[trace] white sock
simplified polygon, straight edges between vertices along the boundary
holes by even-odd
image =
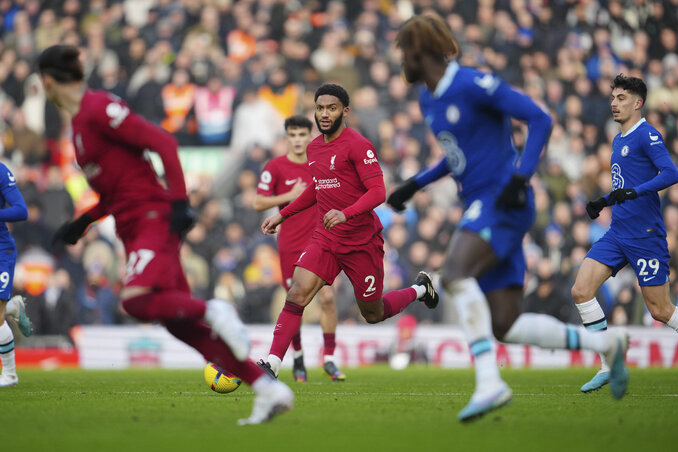
[[[411,287],[415,290],[417,294],[416,298],[419,299],[426,294],[426,287],[422,285],[412,285]]]
[[[14,348],[14,337],[11,329],[6,321],[3,321],[3,323],[0,327],[0,357],[2,365],[2,373],[7,374],[16,375],[15,355]]]
[[[564,323],[553,317],[544,314],[524,313],[519,316],[506,334],[502,340],[506,342],[532,345],[536,345],[543,348],[562,349],[579,349],[592,350],[602,354],[609,349],[609,334],[605,332],[593,332],[582,327]]]
[[[671,317],[667,323],[666,324],[678,332],[678,307],[676,307]]]
[[[467,278],[449,284],[446,288],[446,292],[454,301],[457,308],[461,324],[475,360],[476,376],[476,393],[482,393],[483,388],[492,388],[502,382],[496,360],[496,355],[493,344],[491,316],[487,301],[475,278]]]
[[[323,363],[332,362],[334,362],[334,355],[324,355],[323,359]]]
[[[276,376],[278,375],[281,365],[281,359],[275,355],[271,354],[268,357],[267,361],[271,366],[271,368]]]
[[[588,331],[602,331],[607,330],[607,324],[604,312],[596,298],[594,297],[593,299],[583,303],[576,304],[576,306],[582,319],[582,322]],[[601,371],[609,371],[609,366],[602,353],[600,353],[601,365]]]
[[[293,351],[293,355],[295,359],[303,356],[303,349],[299,349],[301,350],[295,350]]]
[[[266,373],[253,382],[251,388],[258,394],[265,394],[269,393],[273,385],[274,381]]]

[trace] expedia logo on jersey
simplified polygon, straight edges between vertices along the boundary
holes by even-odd
[[[367,150],[366,154],[368,158],[364,159],[364,164],[368,164],[377,163],[377,159],[375,156],[374,152],[371,150]]]
[[[82,170],[87,180],[91,180],[101,173],[101,167],[98,165],[92,162],[87,162],[82,168]]]

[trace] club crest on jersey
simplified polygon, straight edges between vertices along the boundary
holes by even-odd
[[[444,131],[437,135],[438,142],[445,151],[447,160],[448,167],[453,174],[458,176],[463,173],[466,167],[466,159],[464,153],[458,146],[456,138],[450,132]]]
[[[330,160],[330,165],[329,169],[332,170],[336,169],[335,168],[335,164],[336,154],[332,156]]]
[[[449,105],[446,111],[446,117],[447,121],[451,124],[455,124],[459,121],[460,117],[460,112],[459,108],[455,105],[451,104],[452,105]]]
[[[629,148],[628,145],[624,145],[626,146],[623,146],[620,152],[620,153],[622,157],[626,157],[627,156],[629,152]]]
[[[366,154],[368,158],[364,159],[364,164],[368,164],[377,163],[377,159],[375,156],[374,152],[371,150],[367,150]]]

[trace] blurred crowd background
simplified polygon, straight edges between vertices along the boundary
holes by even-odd
[[[678,0],[422,0],[418,1],[142,0],[0,0],[0,149],[3,161],[14,171],[29,208],[29,220],[11,226],[19,251],[14,290],[29,297],[28,308],[38,335],[67,335],[72,325],[130,323],[118,308],[118,295],[125,267],[124,254],[110,218],[98,224],[76,246],[53,246],[50,239],[57,226],[97,201],[74,164],[68,126],[46,100],[34,68],[40,51],[55,43],[67,43],[81,47],[88,86],[118,94],[138,113],[175,135],[180,143],[191,202],[201,215],[180,252],[194,294],[203,298],[221,297],[233,300],[247,323],[269,323],[277,316],[283,295],[275,239],[261,235],[259,224],[268,213],[251,209],[260,170],[271,157],[286,153],[283,119],[297,113],[312,117],[313,93],[323,81],[342,83],[352,97],[348,124],[369,138],[377,148],[388,190],[444,156],[419,113],[417,87],[406,86],[400,75],[400,52],[393,44],[399,26],[413,14],[434,10],[444,17],[461,45],[460,63],[496,73],[524,91],[552,114],[555,127],[533,183],[539,218],[524,243],[528,265],[524,310],[552,314],[563,320],[581,323],[570,295],[574,275],[591,244],[604,233],[611,219],[607,208],[595,222],[586,217],[585,203],[610,191],[609,164],[612,140],[620,128],[611,119],[608,99],[611,81],[618,72],[643,78],[649,87],[645,118],[661,132],[674,160],[678,154]],[[448,178],[417,194],[405,214],[396,214],[383,205],[378,208],[386,239],[385,290],[410,285],[419,269],[434,270],[442,264],[447,243],[463,213],[454,182]],[[644,307],[633,271],[627,268],[603,286],[598,296],[611,324],[654,324]],[[670,251],[675,257],[678,244],[678,185],[662,194]],[[348,282],[340,278],[336,285],[340,322],[361,322]],[[408,309],[423,323],[453,321],[454,311],[444,304],[434,312],[416,306]],[[514,141],[520,148],[527,130],[515,122]],[[677,293],[675,259],[671,265],[672,297]],[[318,320],[311,308],[306,320]]]

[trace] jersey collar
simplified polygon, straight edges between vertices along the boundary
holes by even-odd
[[[432,94],[434,98],[440,98],[447,90],[451,85],[459,69],[459,65],[457,61],[454,60],[449,63],[443,76],[438,83],[435,89]]]
[[[646,118],[642,118],[632,127],[624,134],[620,136],[623,137],[627,136],[637,129],[642,123],[646,122]]]

